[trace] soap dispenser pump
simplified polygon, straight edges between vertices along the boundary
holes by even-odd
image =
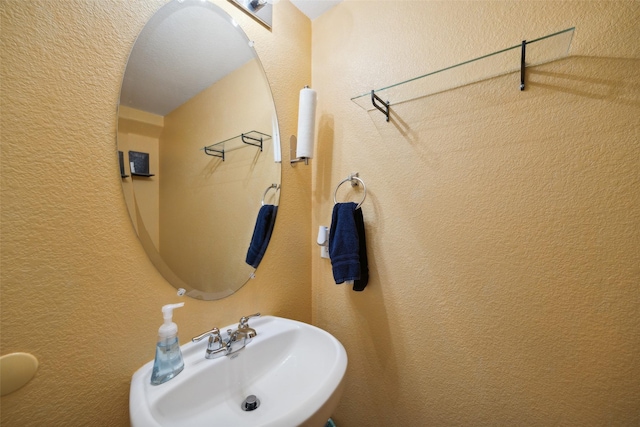
[[[170,380],[180,373],[184,367],[184,362],[180,348],[177,334],[178,330],[177,325],[172,321],[173,309],[184,306],[184,302],[175,304],[169,304],[162,307],[164,322],[160,327],[158,331],[158,339],[155,358],[150,382],[153,385],[158,385]]]

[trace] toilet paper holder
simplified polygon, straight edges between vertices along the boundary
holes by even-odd
[[[305,165],[308,165],[309,158],[307,157],[296,157],[295,152],[296,154],[297,148],[297,139],[295,135],[292,135],[290,139],[290,163],[292,167],[295,163],[296,163],[304,161]]]
[[[297,136],[290,137],[290,165],[292,166],[296,163],[303,161],[307,166],[309,159],[313,158],[315,134],[315,121],[317,98],[316,91],[306,86],[300,91],[298,115],[298,123]]]

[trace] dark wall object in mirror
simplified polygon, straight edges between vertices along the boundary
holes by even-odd
[[[268,82],[259,59],[246,35],[222,9],[210,2],[197,0],[174,0],[161,7],[145,26],[135,42],[125,70],[118,109],[118,150],[129,153],[129,163],[124,162],[121,172],[126,173],[132,162],[134,174],[156,175],[153,179],[121,180],[125,199],[134,228],[147,255],[167,281],[190,297],[209,300],[223,298],[235,292],[255,275],[255,268],[245,263],[245,259],[262,201],[276,207],[279,202],[279,190],[263,194],[266,187],[272,185],[281,186],[281,153],[276,113]],[[220,141],[224,142],[224,158],[203,155],[203,149]],[[251,148],[237,149],[230,139],[242,134],[238,145]]]
[[[124,161],[124,156],[122,151],[118,150],[119,163],[121,178],[126,178],[130,176],[128,174],[127,176],[125,172]]]
[[[129,158],[131,175],[134,176],[151,177],[155,175],[149,173],[149,155],[148,153],[133,151],[128,151]]]

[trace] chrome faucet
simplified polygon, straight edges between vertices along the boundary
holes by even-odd
[[[252,315],[241,318],[235,331],[232,329],[227,329],[225,338],[222,337],[218,328],[213,329],[193,338],[192,341],[197,342],[207,337],[209,337],[205,358],[210,359],[231,355],[243,349],[257,334],[256,330],[250,327],[248,323],[249,319],[260,316],[260,312]]]
[[[250,343],[255,336],[257,336],[257,332],[249,326],[248,322],[250,318],[256,317],[260,316],[260,312],[252,315],[241,318],[235,331],[231,329],[227,329],[227,345],[229,348],[229,355],[241,350],[248,344]]]
[[[219,357],[224,356],[228,354],[228,347],[227,342],[224,341],[221,336],[218,328],[213,328],[213,329],[193,338],[192,337],[192,342],[198,342],[207,337],[209,338],[205,356],[205,358],[209,359],[213,359]]]

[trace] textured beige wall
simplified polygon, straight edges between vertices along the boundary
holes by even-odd
[[[115,146],[116,128],[116,106],[126,59],[143,24],[165,1],[1,0],[2,88],[1,277],[1,354],[23,351],[35,354],[41,363],[35,378],[21,390],[2,398],[0,423],[4,426],[68,425],[128,425],[128,397],[130,376],[140,365],[153,358],[157,329],[161,322],[160,306],[180,299],[152,266],[134,233],[122,193]],[[257,311],[311,321],[310,253],[310,168],[291,168],[284,162],[282,200],[278,221],[270,248],[254,280],[231,297],[210,303],[187,298],[185,307],[175,312],[182,343],[207,328],[235,323],[240,317]],[[229,12],[255,42],[273,91],[285,151],[288,147],[288,137],[296,132],[297,96],[299,89],[310,82],[310,22],[286,0],[276,4],[272,33],[223,0],[215,2]]]
[[[345,393],[334,419],[339,426],[509,425],[640,425],[640,136],[640,47],[640,2],[464,2],[346,1],[313,22],[312,55],[313,86],[318,92],[319,142],[313,177],[313,230],[330,223],[333,191],[338,181],[357,170],[369,189],[364,208],[372,280],[362,294],[334,284],[329,263],[313,251],[313,322],[339,337],[350,356]],[[570,58],[529,71],[527,91],[520,93],[517,73],[441,93],[394,107],[390,124],[378,111],[368,113],[350,101],[350,97],[516,44],[522,39],[538,37],[576,25]]]

